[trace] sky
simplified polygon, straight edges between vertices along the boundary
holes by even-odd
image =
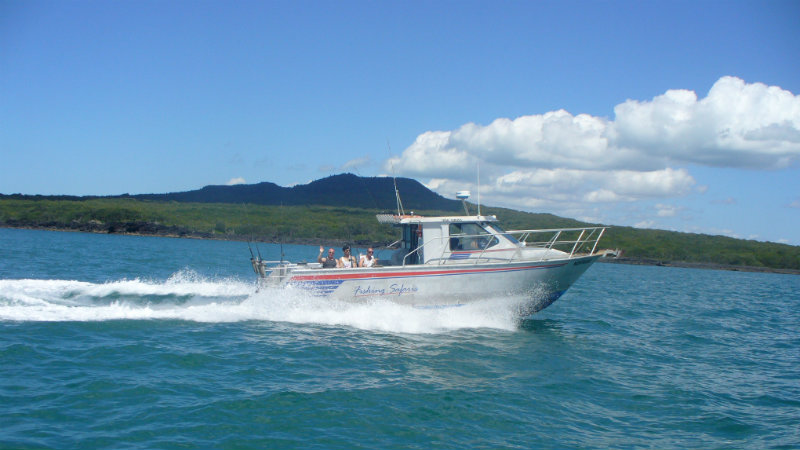
[[[98,195],[177,192],[213,185],[270,182],[289,187],[340,173],[414,178],[448,198],[465,189],[484,205],[547,213],[597,223],[719,235],[800,245],[800,2],[794,1],[229,1],[189,0],[81,1],[0,0],[0,193]]]

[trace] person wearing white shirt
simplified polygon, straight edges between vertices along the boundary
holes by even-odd
[[[367,254],[360,257],[359,266],[362,267],[373,267],[376,261],[374,257],[373,256],[373,252],[374,254],[373,248],[368,248],[367,250]]]

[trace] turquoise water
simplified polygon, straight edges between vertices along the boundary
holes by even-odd
[[[288,291],[256,291],[246,243],[0,229],[0,448],[404,448],[694,448],[800,448],[800,276],[595,264],[561,299],[541,313],[522,321],[491,305],[443,310],[416,310],[385,303],[361,306],[334,304]],[[315,259],[319,247],[283,246],[287,259]],[[280,259],[280,246],[259,246],[264,258]]]

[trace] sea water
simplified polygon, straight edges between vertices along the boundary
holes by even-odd
[[[546,448],[800,448],[800,280],[798,276],[596,263],[556,304],[522,321],[489,297],[481,304],[454,309],[420,310],[382,302],[360,305],[334,303],[291,290],[256,290],[247,243],[239,242],[0,229],[0,448],[166,448],[379,448],[383,449]],[[260,244],[256,249],[266,259],[316,260],[319,247]]]

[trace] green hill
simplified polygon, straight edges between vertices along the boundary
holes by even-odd
[[[389,211],[396,210],[395,182],[402,195],[403,201],[417,209],[456,211],[462,209],[460,201],[447,199],[431,191],[417,181],[409,178],[369,177],[359,177],[350,173],[330,176],[307,184],[290,187],[282,187],[268,181],[256,184],[227,186],[217,185],[207,186],[199,190],[162,194],[146,194],[129,196],[136,199],[145,200],[190,202],[207,203],[245,203],[263,205],[293,205],[297,206],[314,205],[339,206]]]

